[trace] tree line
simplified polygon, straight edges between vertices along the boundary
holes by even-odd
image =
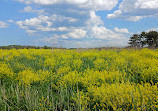
[[[140,34],[133,34],[132,38],[131,36],[128,44],[130,44],[131,47],[146,47],[144,46],[149,47],[158,47],[158,32],[156,31],[143,32],[145,31],[141,32]]]
[[[57,49],[55,48],[60,49],[56,47],[52,47],[44,46],[43,47],[37,46],[28,46],[14,45],[11,45],[7,46],[0,46],[0,49]]]

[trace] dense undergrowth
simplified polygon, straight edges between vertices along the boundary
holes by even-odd
[[[69,50],[61,49],[63,50],[27,49],[21,49],[17,50],[14,49],[10,50],[0,50],[0,110],[3,111],[7,110],[14,111],[19,110],[38,111],[43,110],[48,111],[62,110],[60,111],[67,110],[71,111],[76,110],[90,111],[93,110],[118,110],[122,111],[135,110],[139,111],[154,110],[158,110],[158,50],[143,49],[139,50],[130,49],[130,50],[125,49],[101,50]]]

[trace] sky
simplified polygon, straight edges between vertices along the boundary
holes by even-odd
[[[158,0],[0,0],[0,46],[15,45],[51,46],[52,47],[78,48],[83,48],[106,47],[123,47],[128,46],[128,42],[132,34],[139,33],[143,31],[148,31],[153,30],[158,31]]]

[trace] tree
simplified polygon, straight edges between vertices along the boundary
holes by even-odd
[[[158,32],[156,31],[151,31],[147,33],[147,38],[146,36],[147,44],[148,46],[157,47],[158,47]]]
[[[147,41],[146,43],[147,33],[143,31],[139,36],[140,43],[141,47],[145,47],[143,46],[146,45]]]
[[[140,34],[135,34],[131,37],[130,38],[129,42],[130,41],[128,44],[130,44],[132,48],[133,47],[144,47],[146,45],[149,47],[158,47],[158,32],[156,31],[151,31],[147,32],[143,32]]]
[[[138,34],[134,34],[132,37],[131,36],[129,41],[131,41],[127,44],[129,44],[133,47],[138,47],[139,43],[139,35]]]

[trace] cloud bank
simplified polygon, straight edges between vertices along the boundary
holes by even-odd
[[[97,11],[108,11],[113,9],[118,4],[118,0],[15,0],[17,1],[25,3],[26,5],[23,10],[23,13],[36,13],[37,15],[36,17],[30,18],[24,20],[14,21],[15,24],[19,26],[19,28],[24,29],[27,34],[32,36],[38,34],[39,34],[44,37],[37,40],[35,41],[40,43],[43,42],[47,44],[51,45],[57,42],[59,44],[63,44],[65,48],[66,47],[74,47],[74,46],[78,47],[109,46],[107,45],[120,46],[127,45],[127,37],[126,37],[130,32],[125,28],[120,28],[120,29],[116,27],[114,29],[110,29],[106,28],[104,22],[101,18],[101,17],[96,14]]]
[[[119,9],[115,11],[111,14],[108,14],[107,17],[111,19],[112,18],[117,18],[124,19],[130,21],[138,21],[143,18],[152,17],[158,17],[158,0],[123,0],[121,4],[119,5]]]
[[[84,8],[89,8],[95,10],[110,10],[115,7],[118,2],[118,0],[109,0],[111,1],[107,0],[17,0],[17,1],[26,3],[27,4],[33,4],[31,3],[42,5],[50,5],[59,4],[63,4],[76,5],[77,7]]]

